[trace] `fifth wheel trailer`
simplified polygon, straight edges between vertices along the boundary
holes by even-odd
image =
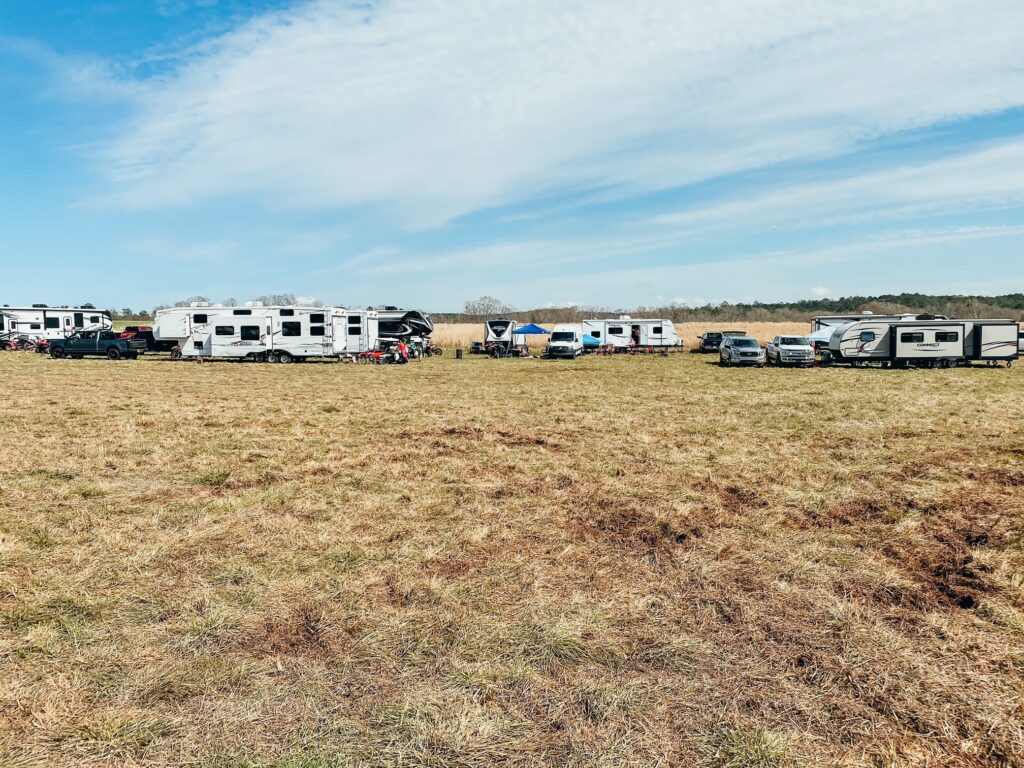
[[[87,307],[49,307],[42,304],[31,307],[0,307],[0,341],[25,336],[33,340],[62,338],[85,328],[104,330],[112,328],[112,321],[108,311]]]
[[[190,335],[181,346],[182,356],[206,358],[245,359],[256,361],[281,362],[300,361],[311,358],[338,358],[371,350],[378,342],[377,316],[374,311],[358,311],[324,307],[253,307],[221,309],[204,314],[194,325]]]
[[[1015,341],[1019,333],[1019,324],[1010,320],[883,319],[871,318],[836,326],[829,340],[829,354],[833,362],[856,365],[869,364],[898,367],[953,367],[977,361],[993,364],[1002,360],[1009,365],[1020,356]]]

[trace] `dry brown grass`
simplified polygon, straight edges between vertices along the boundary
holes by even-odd
[[[687,348],[693,348],[699,335],[708,330],[743,330],[764,342],[770,341],[774,336],[782,334],[806,334],[810,331],[808,323],[734,323],[675,323],[677,334],[682,338]],[[483,323],[454,323],[452,324],[438,324],[433,335],[434,340],[444,348],[451,349],[460,346],[467,349],[472,341],[484,341]],[[547,337],[539,336],[528,338],[532,346],[543,346],[546,342]]]
[[[1024,762],[1024,598],[1022,570],[1024,376],[1014,371],[720,370],[705,356],[591,358],[568,362],[435,359],[402,367],[210,365],[147,359],[136,362],[52,361],[33,354],[1,353],[4,417],[0,425],[0,764],[253,766],[422,765],[1007,766]]]

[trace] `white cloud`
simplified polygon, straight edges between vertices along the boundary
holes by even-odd
[[[1024,103],[1023,5],[1013,0],[923,0],[808,3],[804,0],[725,0],[715,3],[673,0],[565,0],[396,0],[371,6],[346,6],[324,1],[264,15],[184,53],[174,74],[149,81],[135,100],[135,115],[103,152],[114,202],[126,206],[186,205],[254,191],[278,206],[337,207],[383,204],[414,226],[436,225],[467,213],[565,191],[636,194],[793,159],[836,155],[893,132],[1015,107]]]
[[[832,292],[830,288],[824,287],[818,286],[820,287],[813,287],[811,290],[812,295],[818,298],[824,298],[830,295]]]
[[[733,229],[790,226],[818,228],[839,223],[857,223],[872,219],[908,219],[925,214],[1019,206],[1024,204],[1024,139],[1011,139],[972,151],[935,160],[825,181],[799,183],[780,189],[772,189],[730,201],[696,206],[688,210],[653,217],[652,222],[693,231],[726,227]]]

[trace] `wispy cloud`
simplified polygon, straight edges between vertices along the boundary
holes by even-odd
[[[1024,4],[1005,0],[984,3],[930,0],[807,3],[802,0],[734,0],[722,3],[682,3],[675,0],[598,0],[552,4],[544,0],[396,0],[362,7],[318,1],[262,16],[184,53],[174,73],[145,83],[133,116],[103,153],[114,201],[124,206],[188,205],[235,194],[258,193],[273,205],[310,207],[381,204],[412,227],[436,225],[471,212],[559,192],[613,191],[615,195],[639,194],[794,159],[833,156],[893,132],[1015,107],[1024,103],[1024,50],[1017,31],[1024,25]]]

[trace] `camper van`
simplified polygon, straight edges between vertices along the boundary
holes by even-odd
[[[854,365],[873,364],[897,367],[931,367],[950,368],[976,361],[993,363],[1004,360],[1008,365],[1019,356],[1016,340],[1019,332],[1019,324],[1009,320],[886,319],[872,318],[837,326],[829,339],[829,361]]]
[[[242,308],[216,308],[191,319],[191,333],[181,346],[182,356],[286,363],[314,358],[337,358],[356,355],[374,348],[378,339],[376,312],[370,311],[352,311],[339,308],[317,307],[272,307],[249,306]]]
[[[112,328],[112,321],[108,311],[87,307],[64,307],[52,308],[42,304],[29,307],[0,307],[0,342],[23,336],[34,342],[43,339],[60,339],[82,329],[105,330]]]
[[[583,332],[597,338],[602,347],[610,347],[617,351],[622,351],[638,347],[670,348],[683,346],[672,321],[665,319],[634,319],[624,315],[615,320],[605,319],[583,320]]]
[[[583,331],[580,324],[556,324],[552,333],[546,351],[546,356],[554,358],[576,358],[583,354],[584,350],[583,341]]]

